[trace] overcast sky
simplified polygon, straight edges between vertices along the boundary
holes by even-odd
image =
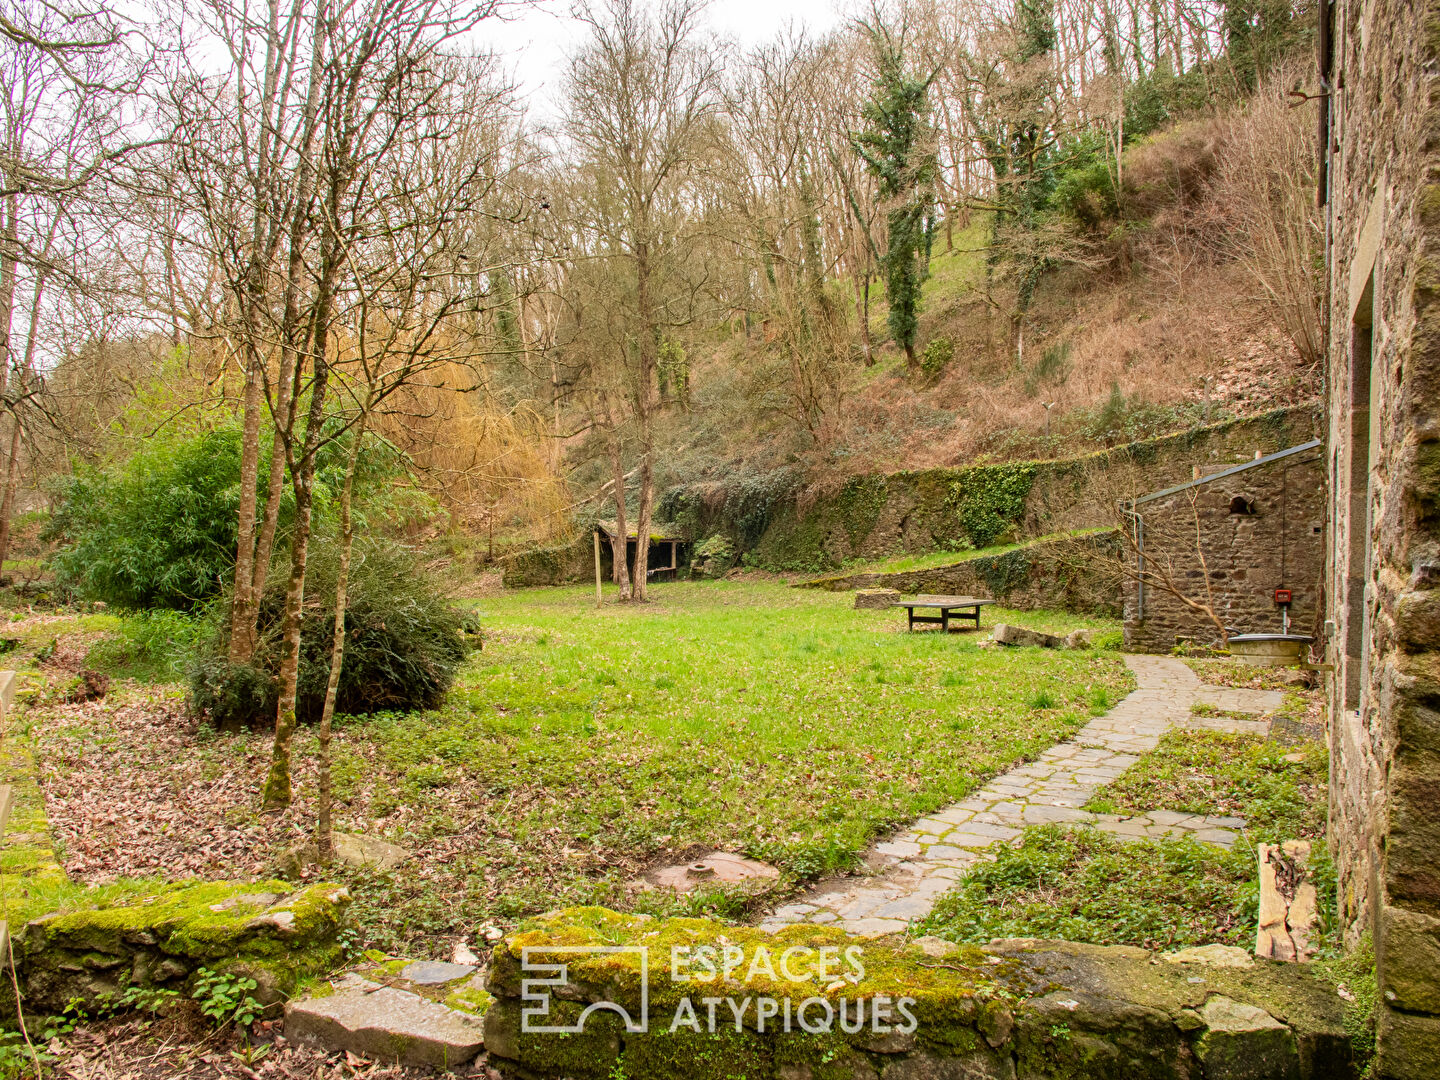
[[[542,0],[538,4],[521,8],[504,19],[485,20],[477,34],[480,45],[492,48],[501,56],[504,69],[515,82],[533,117],[549,119],[553,114],[565,54],[585,36],[583,26],[569,16],[572,0]],[[817,37],[842,22],[841,0],[712,0],[703,18],[712,31],[748,46],[770,39],[791,22]]]

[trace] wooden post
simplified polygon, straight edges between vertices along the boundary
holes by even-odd
[[[599,529],[595,527],[592,531],[594,546],[594,556],[595,576],[596,598],[597,608],[603,604],[601,565],[601,547]]]

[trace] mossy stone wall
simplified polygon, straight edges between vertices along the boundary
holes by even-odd
[[[587,529],[569,543],[516,554],[505,559],[502,565],[502,582],[505,587],[520,587],[564,584],[594,578],[593,536]]]
[[[801,923],[773,934],[696,919],[657,920],[589,907],[554,913],[534,921],[499,945],[492,956],[489,988],[497,999],[486,1014],[485,1043],[492,1063],[535,1077],[719,1080],[921,1080],[934,1077],[1165,1080],[1316,1080],[1354,1076],[1341,1001],[1330,984],[1306,966],[1259,962],[1236,968],[1173,963],[1140,949],[1022,940],[977,947],[851,938],[841,930]],[[537,1033],[535,1026],[576,1026],[584,1015],[583,1031]],[[715,960],[709,982],[697,958],[707,946]],[[719,976],[727,958],[737,957],[729,982]],[[530,980],[556,978],[549,987]]]
[[[1317,417],[1312,407],[1294,407],[1058,461],[1007,463],[853,476],[835,489],[806,488],[792,469],[780,470],[769,483],[752,480],[688,485],[667,493],[662,504],[699,539],[719,532],[728,537],[751,564],[774,570],[823,572],[851,560],[982,547],[1019,538],[1114,524],[1114,502],[1190,479],[1194,466],[1209,472],[1304,442],[1316,436]]]
[[[907,594],[923,593],[988,597],[1010,608],[1022,610],[1057,609],[1115,617],[1119,615],[1123,582],[1114,570],[1120,542],[1113,531],[1036,541],[998,554],[965,559],[950,565],[907,571],[827,575],[801,584],[808,587],[837,591],[884,588]]]
[[[324,882],[297,889],[282,881],[251,883],[215,882],[183,884],[159,889],[156,894],[128,903],[50,915],[32,920],[15,937],[16,962],[27,1009],[58,1013],[74,1001],[89,1009],[118,997],[128,986],[182,988],[199,967],[242,974],[257,979],[256,995],[264,1004],[281,1000],[305,978],[327,971],[340,961],[338,935],[349,896],[344,887]]]

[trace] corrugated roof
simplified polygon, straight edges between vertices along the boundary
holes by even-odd
[[[649,536],[652,542],[658,541],[665,542],[676,541],[685,542],[687,538],[678,532],[673,524],[667,523],[652,522]],[[617,527],[614,520],[598,520],[595,525],[609,537],[615,537]],[[638,531],[635,524],[627,522],[627,539],[638,539]]]
[[[1242,472],[1321,447],[1324,443],[1319,438],[1308,442],[1255,459],[1230,468],[1152,493],[1134,500],[1130,505],[1135,506],[1238,474]]]

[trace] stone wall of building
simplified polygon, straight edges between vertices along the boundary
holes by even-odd
[[[1323,618],[1322,587],[1325,508],[1323,451],[1316,448],[1191,486],[1171,495],[1135,506],[1142,521],[1146,575],[1175,585],[1170,592],[1157,581],[1146,582],[1142,596],[1138,576],[1128,575],[1125,586],[1125,644],[1132,651],[1168,652],[1180,639],[1217,644],[1221,633],[1213,620],[1185,600],[1210,607],[1226,627],[1245,633],[1279,633],[1282,628],[1281,612],[1274,602],[1274,589],[1291,589],[1290,631],[1319,637]]]
[[[1327,557],[1327,597],[1334,626],[1330,637],[1331,840],[1339,873],[1341,915],[1351,938],[1373,935],[1381,993],[1378,1022],[1379,1076],[1440,1076],[1440,304],[1440,0],[1338,0],[1333,4],[1328,195],[1328,415],[1333,527]]]

